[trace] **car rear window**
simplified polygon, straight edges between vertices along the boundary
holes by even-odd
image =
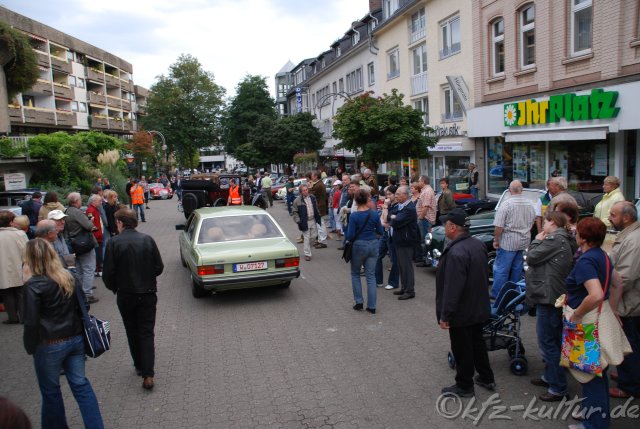
[[[211,218],[203,219],[200,229],[198,240],[198,244],[212,243],[243,240],[282,237],[281,232],[269,216],[265,215],[248,215],[246,216],[232,216]]]

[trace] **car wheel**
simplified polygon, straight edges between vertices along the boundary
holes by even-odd
[[[183,267],[187,267],[187,264],[183,257],[182,252],[180,252],[180,256],[181,262],[183,266]]]
[[[197,196],[191,193],[183,194],[182,204],[185,215],[188,218],[194,210],[195,211],[198,207],[198,201]]]
[[[191,286],[192,284],[192,294],[194,298],[202,298],[211,295],[211,291],[209,291],[205,289],[200,286],[192,279]]]
[[[214,202],[213,207],[218,207],[225,206],[227,205],[226,201],[222,198],[219,198]]]
[[[492,251],[488,253],[488,267],[489,279],[489,283],[492,284],[493,282],[494,277],[493,272],[494,263],[496,258],[496,251]]]

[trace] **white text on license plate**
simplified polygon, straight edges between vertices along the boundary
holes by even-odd
[[[234,272],[238,272],[258,270],[263,270],[268,268],[267,263],[267,261],[259,261],[255,262],[243,263],[234,264]]]

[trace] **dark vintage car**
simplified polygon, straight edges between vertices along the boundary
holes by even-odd
[[[230,179],[235,179],[237,183],[242,183],[242,194],[244,205],[251,205],[266,209],[267,205],[262,195],[255,186],[251,187],[243,183],[243,179],[240,175],[232,174],[225,174],[207,173],[205,174],[192,175],[188,180],[182,180],[182,206],[185,218],[189,218],[192,212],[203,207],[213,207],[226,206],[228,200]]]
[[[485,243],[489,254],[489,266],[490,280],[492,280],[493,274],[493,264],[496,253],[493,247],[494,229],[493,223],[496,212],[502,203],[511,197],[509,191],[505,189],[494,210],[484,211],[467,217],[466,224],[471,235]],[[429,267],[437,267],[440,258],[444,249],[445,243],[444,228],[441,226],[435,226],[432,230],[425,238],[425,261]],[[580,207],[580,217],[591,216],[596,204],[601,198],[601,194],[591,194],[575,192],[570,193],[575,198]],[[523,189],[523,195],[534,204],[546,191],[535,189]],[[532,231],[532,238],[537,234],[536,229],[534,224]]]

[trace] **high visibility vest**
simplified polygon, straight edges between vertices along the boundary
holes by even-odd
[[[240,187],[236,185],[237,186],[231,186],[229,189],[229,194],[230,204],[233,205],[241,205],[242,203],[242,199],[239,191]]]
[[[140,205],[144,204],[144,194],[143,187],[139,186],[140,185],[135,185],[131,190],[131,201],[133,205]]]

